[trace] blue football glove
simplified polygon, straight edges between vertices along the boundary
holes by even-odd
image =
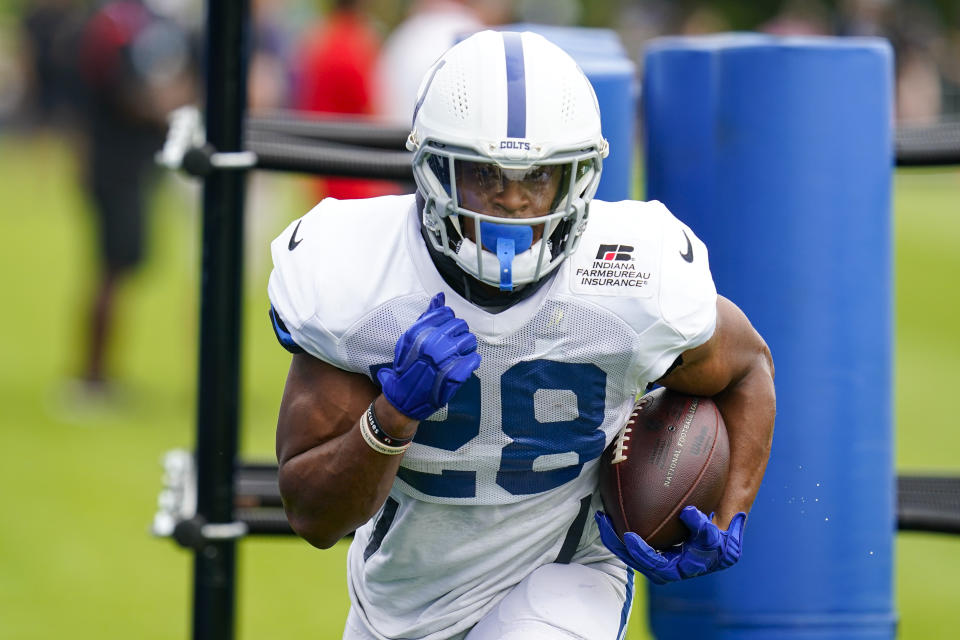
[[[651,547],[635,533],[626,531],[623,542],[619,539],[609,518],[603,512],[596,512],[595,517],[603,544],[625,563],[643,574],[654,584],[664,584],[709,573],[730,567],[740,559],[742,537],[746,514],[742,512],[735,515],[726,531],[720,529],[704,514],[695,507],[687,505],[678,516],[692,534],[678,549],[659,552]]]
[[[476,353],[477,341],[464,320],[456,318],[452,310],[444,304],[444,293],[438,293],[431,301],[427,309],[396,343],[393,367],[384,367],[377,372],[384,396],[400,413],[422,421],[447,404],[452,396],[480,364],[480,355]]]

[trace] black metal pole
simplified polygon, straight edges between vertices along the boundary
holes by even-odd
[[[245,171],[214,171],[205,178],[203,194],[202,277],[201,283],[197,426],[197,513],[202,523],[228,523],[234,520],[234,467],[237,454],[240,357],[242,258]],[[208,0],[206,22],[206,113],[205,122],[207,141],[219,152],[241,151],[246,102],[247,46],[249,0]],[[202,544],[195,554],[194,579],[193,639],[198,640],[226,640],[234,637],[235,587],[235,539],[224,539]]]

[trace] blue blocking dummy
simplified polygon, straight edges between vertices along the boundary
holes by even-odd
[[[633,197],[635,133],[638,93],[635,64],[628,56],[616,32],[608,29],[565,27],[525,23],[502,26],[503,31],[529,31],[540,34],[567,52],[577,63],[590,81],[597,96],[601,114],[602,131],[610,146],[610,153],[603,163],[603,170],[596,198],[609,201],[617,201]]]
[[[647,198],[661,200],[706,241],[719,292],[739,304],[768,342],[775,360],[778,409],[772,455],[762,487],[746,524],[741,562],[730,570],[650,590],[651,625],[656,638],[791,639],[891,639],[895,634],[892,586],[892,556],[895,527],[891,405],[891,286],[892,50],[879,39],[792,38],[740,34],[655,40],[646,52],[644,86]]]

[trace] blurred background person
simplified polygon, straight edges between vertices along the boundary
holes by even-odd
[[[836,27],[837,35],[846,36],[872,36],[883,37],[889,28],[894,0],[840,0],[836,8]]]
[[[74,56],[83,16],[79,0],[35,0],[26,9],[21,21],[27,82],[27,96],[21,112],[26,116],[27,124],[36,126],[63,125],[72,121],[76,114],[76,107],[79,102],[81,88],[77,81]]]
[[[934,124],[940,120],[944,106],[944,86],[946,69],[938,68],[938,55],[946,45],[945,31],[932,6],[919,3],[900,3],[894,7],[891,21],[887,34],[896,51],[896,113],[898,121],[905,124],[922,125]]]
[[[366,12],[368,3],[363,0],[335,0],[332,13],[309,28],[301,42],[294,59],[294,107],[299,110],[328,114],[371,116],[375,113],[377,88],[374,76],[381,43],[380,36]],[[367,198],[399,192],[400,185],[387,181],[353,178],[331,177],[311,181],[316,201],[328,196],[340,199]]]
[[[894,59],[896,80],[895,91],[895,115],[898,122],[914,124],[932,124],[940,119],[942,105],[941,74],[933,51],[942,43],[941,34],[942,25],[932,6],[923,3],[897,2],[893,0],[844,0],[838,5],[837,24],[838,35],[855,36],[875,36],[889,39],[895,53]]]
[[[81,28],[77,57],[85,98],[80,124],[85,140],[85,152],[81,163],[84,173],[83,182],[94,210],[98,245],[98,273],[88,303],[86,346],[79,390],[85,398],[106,399],[110,394],[108,363],[117,314],[117,286],[143,262],[146,243],[146,203],[148,187],[155,172],[154,154],[163,144],[168,112],[194,100],[196,83],[188,35],[172,21],[158,17],[139,0],[113,0],[100,5]]]
[[[407,16],[392,32],[385,42],[379,58],[376,74],[377,97],[378,101],[377,112],[392,124],[410,126],[419,85],[425,73],[438,57],[460,38],[483,28],[487,24],[473,2],[466,0],[414,0]]]
[[[251,114],[263,113],[289,106],[292,89],[292,81],[291,64],[293,44],[296,36],[291,30],[285,19],[289,7],[287,0],[251,0],[251,49],[248,72],[248,109]]]
[[[250,0],[250,51],[247,88],[247,112],[249,116],[260,116],[292,107],[295,88],[294,57],[300,27],[291,18],[302,18],[295,9],[293,0]],[[273,172],[252,171],[246,175],[244,264],[245,270],[257,275],[269,266],[269,260],[262,249],[275,232],[274,227],[278,212],[284,209],[283,177]]]

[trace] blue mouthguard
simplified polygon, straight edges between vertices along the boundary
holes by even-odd
[[[524,225],[507,225],[481,221],[480,226],[483,247],[490,251],[495,252],[500,262],[500,291],[513,291],[512,268],[512,262],[515,254],[528,250],[532,244],[533,232],[532,227]]]

